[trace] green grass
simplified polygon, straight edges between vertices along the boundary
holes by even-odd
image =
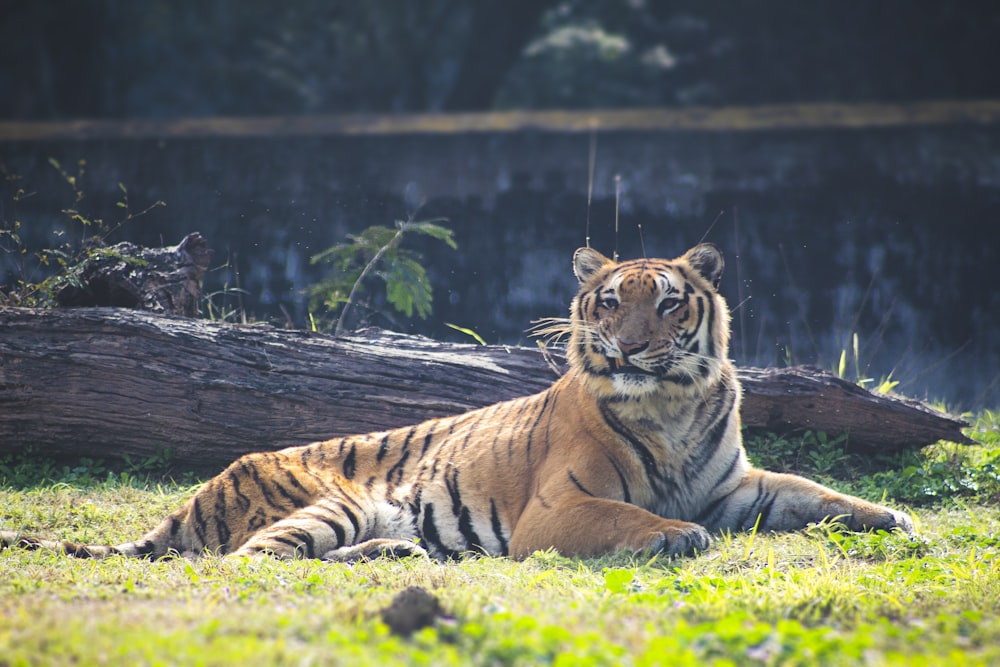
[[[449,564],[410,559],[349,565],[212,558],[151,562],[113,558],[99,563],[19,550],[0,552],[0,665],[80,664],[331,665],[346,664],[481,665],[798,665],[927,665],[1000,664],[1000,484],[995,473],[1000,457],[1000,421],[991,413],[982,414],[973,433],[982,447],[939,445],[872,466],[844,453],[843,442],[820,442],[820,436],[749,445],[761,463],[785,456],[785,463],[844,489],[909,506],[918,520],[920,534],[851,534],[823,525],[798,534],[722,536],[700,556],[673,560],[620,555],[593,560],[567,559],[553,553],[538,554],[524,562],[480,557]],[[142,465],[115,471],[94,460],[64,467],[34,459],[0,460],[1,527],[89,542],[121,541],[137,537],[194,492],[193,482],[157,482]],[[448,617],[406,639],[391,635],[378,613],[401,589],[420,584],[440,598]]]

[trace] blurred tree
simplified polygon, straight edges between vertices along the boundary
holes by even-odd
[[[0,0],[0,117],[57,117],[70,108],[76,116],[95,116],[103,113],[101,80],[93,74],[100,71],[104,55],[100,45],[105,34],[106,20],[103,4],[76,0],[48,0],[44,2],[29,0]]]
[[[468,34],[458,65],[458,70],[452,90],[445,105],[446,109],[459,110],[487,109],[492,107],[498,90],[511,68],[521,56],[525,45],[535,32],[539,19],[556,2],[533,0],[509,0],[505,2],[480,2],[468,3],[474,7],[469,25]]]
[[[1000,4],[992,0],[965,0],[960,4],[933,0],[883,0],[867,3],[815,0],[805,3],[788,0],[544,0],[364,0],[301,0],[291,3],[255,0],[0,0],[0,118],[130,117],[368,111],[474,110],[501,107],[603,107],[649,105],[723,105],[830,100],[844,101],[987,97],[1000,96],[1000,81],[991,70],[1000,55]]]
[[[495,0],[467,3],[456,0],[367,0],[363,2],[304,0],[289,4],[260,0],[136,0],[128,3],[115,0],[0,0],[0,55],[4,64],[0,81],[0,117],[29,117],[226,115],[345,111],[417,111],[447,108],[490,108],[497,87],[532,35],[539,16],[555,0]]]
[[[959,3],[924,0],[882,0],[870,3],[845,3],[838,0],[670,0],[564,0],[544,15],[537,33],[498,93],[497,102],[504,107],[553,107],[732,105],[819,101],[899,101],[948,98],[984,98],[1000,96],[1000,81],[990,65],[1000,56],[1000,4],[992,0],[969,0]]]

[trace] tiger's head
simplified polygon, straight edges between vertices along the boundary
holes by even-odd
[[[724,266],[723,254],[714,244],[700,244],[675,260],[649,259],[615,262],[590,248],[580,248],[574,255],[574,271],[581,288],[571,304],[570,339],[567,355],[571,366],[581,372],[590,390],[597,395],[639,398],[656,392],[698,387],[718,380],[728,353],[729,335],[729,309],[717,290]]]

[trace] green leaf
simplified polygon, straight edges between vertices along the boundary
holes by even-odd
[[[310,263],[314,265],[322,262],[329,263],[334,263],[348,261],[356,254],[356,247],[353,245],[335,245],[315,255],[310,258]]]
[[[427,221],[409,222],[404,224],[403,229],[406,233],[412,231],[440,240],[444,242],[453,249],[457,249],[457,245],[453,237],[453,230],[434,223],[444,221],[447,219],[437,219],[432,221]]]
[[[486,342],[478,333],[471,329],[467,328],[451,323],[445,322],[446,326],[469,336],[476,340],[481,345],[485,346]]]
[[[635,574],[633,570],[617,568],[609,568],[604,571],[605,586],[608,591],[615,594],[620,594],[628,592],[635,578]]]
[[[881,394],[889,394],[900,382],[892,379],[892,372],[890,372],[888,376],[883,379],[875,389],[875,392]]]
[[[201,577],[189,561],[185,561],[183,569],[188,578],[190,582],[195,584],[200,583]]]
[[[389,227],[376,225],[367,228],[357,237],[353,237],[355,244],[372,250],[372,257],[381,248],[389,245],[394,242],[399,232]]]
[[[431,311],[432,294],[430,282],[425,270],[421,264],[413,258],[402,254],[386,261],[386,256],[382,256],[385,263],[384,269],[380,274],[386,282],[388,300],[397,311],[404,313],[408,317],[412,317],[415,312],[422,319],[426,319]]]

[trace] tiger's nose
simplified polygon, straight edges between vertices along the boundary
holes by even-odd
[[[648,348],[649,344],[649,341],[639,342],[628,341],[620,339],[616,339],[617,345],[623,356],[628,357],[640,353]]]

